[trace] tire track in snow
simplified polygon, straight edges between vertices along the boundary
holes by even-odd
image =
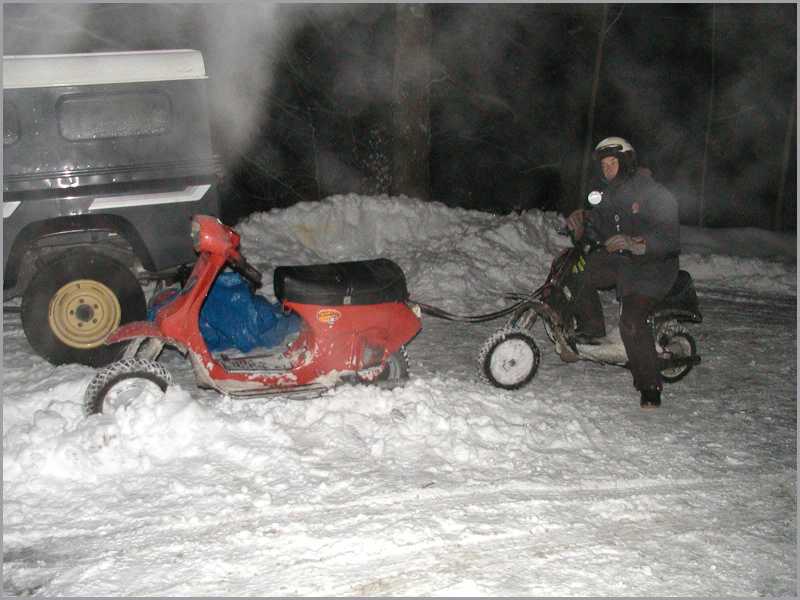
[[[767,304],[774,307],[789,309],[796,307],[796,296],[785,294],[756,291],[745,289],[715,287],[700,285],[696,285],[696,291],[701,303],[701,309],[703,299],[709,299],[720,300],[726,302],[739,302],[753,304]]]
[[[537,501],[562,500],[567,497],[583,501],[591,501],[649,495],[669,495],[696,491],[705,492],[741,489],[744,481],[751,486],[758,480],[762,488],[786,484],[787,476],[781,473],[755,475],[747,473],[741,477],[713,480],[706,479],[662,480],[596,481],[571,485],[551,485],[514,482],[498,484],[494,482],[481,486],[472,485],[452,491],[440,492],[433,487],[402,493],[393,492],[382,496],[373,496],[365,500],[358,499],[331,505],[330,510],[354,509],[395,505],[399,502],[412,506],[432,503],[440,507],[445,503],[456,503],[465,498],[472,499],[476,497],[492,498],[512,494],[518,496],[520,501]],[[285,504],[272,506],[276,514],[280,512],[304,514],[329,509],[324,505],[303,505]],[[481,491],[491,485],[491,491]]]
[[[206,521],[200,527],[212,528],[224,522],[231,525],[257,521],[264,516],[271,518],[286,516],[294,517],[346,512],[362,512],[401,505],[414,512],[432,505],[437,507],[436,512],[464,505],[466,499],[471,504],[497,505],[500,501],[514,504],[556,501],[581,503],[646,496],[680,495],[693,492],[716,492],[741,490],[745,484],[749,486],[757,485],[762,490],[794,483],[781,473],[753,475],[745,472],[741,477],[718,479],[592,481],[573,484],[553,485],[516,482],[466,486],[451,490],[441,491],[432,486],[404,492],[389,492],[382,495],[342,502],[305,504],[297,503],[272,504],[256,517],[251,515],[233,520],[230,515]],[[133,511],[126,511],[85,522],[73,522],[71,528],[54,534],[49,530],[41,534],[69,546],[72,540],[97,536],[98,523],[103,523],[102,535],[109,538],[130,529],[130,523],[136,523],[135,529],[141,533],[146,527],[162,531],[170,529],[177,531],[196,526],[188,524],[168,525],[161,514],[139,507]],[[8,551],[17,552],[13,539],[7,539]],[[116,524],[109,524],[108,516],[116,516]],[[25,538],[37,537],[34,531],[28,531]],[[323,517],[312,520],[324,522],[330,520]]]
[[[114,560],[130,541],[130,531],[136,531],[136,552],[158,562],[175,559],[190,540],[205,539],[203,556],[195,559],[203,565],[232,550],[226,539],[246,532],[251,562],[258,567],[260,553],[269,559],[276,546],[283,546],[293,562],[271,577],[275,583],[306,582],[290,593],[355,593],[359,592],[416,594],[431,591],[414,583],[431,579],[421,576],[435,566],[442,588],[516,562],[521,555],[529,556],[532,563],[591,553],[598,548],[616,547],[617,553],[632,553],[651,542],[651,520],[663,517],[664,507],[677,504],[670,496],[727,498],[754,485],[750,477],[719,480],[588,482],[577,485],[548,486],[516,482],[485,489],[480,485],[443,492],[429,489],[332,504],[270,506],[258,515],[227,516],[176,526],[151,513],[130,519],[124,512],[117,527],[105,527],[100,537],[88,528],[82,534],[49,538],[46,548],[8,547],[11,570],[21,562],[38,565],[40,581],[46,580],[47,564],[59,563],[58,571],[77,567],[81,561],[70,557],[70,547],[93,547],[110,561],[96,566],[98,575],[117,564]],[[640,519],[608,521],[617,511],[607,514],[592,510],[597,504],[613,500],[640,501],[659,508],[651,514],[638,512]],[[696,502],[692,518],[684,512],[674,527],[683,532],[707,529],[709,514],[717,514],[713,507]],[[410,523],[429,531],[425,539],[405,545],[402,535],[393,538],[395,526]],[[332,589],[309,577],[309,570],[323,573],[338,572],[340,576]],[[759,476],[760,489],[787,483],[784,474]],[[363,550],[367,542],[381,545],[373,560]],[[674,530],[660,522],[656,535],[669,536]],[[520,581],[518,593],[524,593],[531,582]],[[448,530],[447,522],[455,523],[461,530]],[[504,584],[502,590],[517,591],[514,587]],[[735,528],[740,532],[743,524],[739,518]],[[149,594],[160,590],[147,588]]]
[[[387,524],[380,531],[390,530],[393,523],[407,523],[420,513],[436,516],[418,524],[419,529],[432,530],[425,541],[382,547],[377,559],[354,560],[353,555],[361,550],[355,544],[367,537],[352,521],[339,519],[341,530],[327,532],[329,543],[322,542],[319,554],[310,562],[305,560],[290,566],[288,580],[300,581],[310,568],[322,572],[351,569],[329,593],[391,593],[408,595],[426,594],[431,591],[431,573],[437,573],[442,582],[436,589],[445,589],[467,578],[482,579],[485,575],[511,568],[521,556],[531,557],[526,563],[563,561],[565,556],[574,557],[579,563],[581,556],[591,556],[596,562],[598,549],[612,547],[615,563],[620,555],[627,554],[635,561],[639,551],[653,541],[652,521],[664,521],[663,512],[644,512],[632,521],[613,521],[590,510],[599,499],[606,500],[613,496],[628,498],[635,491],[649,508],[657,504],[660,510],[674,502],[654,497],[654,490],[669,495],[691,491],[725,498],[724,487],[741,490],[741,483],[729,481],[708,485],[689,484],[681,490],[672,485],[647,486],[625,490],[583,490],[584,494],[575,494],[573,490],[558,490],[555,495],[509,498],[506,490],[483,494],[472,491],[465,494],[439,496],[434,500],[435,511],[418,503],[393,505],[392,510],[367,513],[365,522],[372,524],[377,520]],[[708,527],[710,508],[701,502],[692,517],[683,512],[674,527],[681,532],[701,531]],[[464,523],[463,512],[471,510],[472,525],[455,532],[435,528],[437,523],[446,522],[452,513],[454,522]],[[507,592],[526,593],[524,578],[517,588],[507,582],[500,586]],[[524,522],[527,515],[536,515],[534,522],[508,531],[507,523]],[[319,588],[311,581],[293,591],[302,594]],[[675,531],[660,522],[658,535],[669,538]],[[565,522],[561,517],[564,513],[574,516]],[[646,577],[644,590],[653,582]],[[516,514],[519,519],[509,518],[508,514]],[[736,525],[737,530],[743,525],[739,519]],[[498,503],[497,495],[505,497]],[[422,587],[416,581],[427,582]],[[370,576],[364,581],[365,571]]]
[[[702,540],[712,523],[713,531],[732,529],[737,533],[760,524],[764,517],[759,514],[732,514],[726,524],[718,519],[720,512],[713,502],[705,502],[706,496],[724,504],[736,491],[745,496],[750,477],[740,479],[667,483],[650,482],[645,485],[632,481],[623,489],[553,489],[545,493],[540,490],[528,495],[528,486],[511,486],[485,494],[473,491],[436,497],[436,512],[442,519],[463,507],[462,500],[469,499],[469,507],[490,507],[485,512],[474,510],[473,520],[505,523],[516,522],[507,515],[517,513],[523,523],[526,515],[537,516],[531,527],[521,526],[520,530],[482,533],[468,532],[467,536],[439,538],[381,552],[380,558],[355,567],[334,552],[315,567],[322,571],[350,566],[353,571],[342,578],[357,578],[354,584],[342,583],[328,593],[426,595],[462,584],[466,580],[485,581],[487,574],[503,580],[499,588],[509,595],[529,595],[537,589],[551,594],[584,595],[592,590],[592,576],[583,582],[561,581],[535,581],[511,572],[524,555],[526,565],[556,568],[556,572],[569,572],[564,562],[573,561],[573,572],[583,568],[586,559],[597,567],[598,555],[606,552],[609,572],[602,588],[608,590],[618,576],[626,595],[638,590],[662,594],[679,592],[681,588],[668,576],[657,576],[648,568],[642,570],[641,554],[664,542],[673,542],[676,536],[685,538],[681,552],[694,556],[695,561],[681,567],[683,576],[694,568],[702,572],[709,557]],[[612,499],[638,499],[643,503],[645,511],[632,510],[632,519],[621,520],[611,518],[618,512],[603,513],[591,510],[597,502]],[[709,592],[742,592],[736,588],[725,589],[726,577],[709,572],[703,579]],[[482,595],[495,588],[484,583],[484,587],[462,589],[460,595]],[[784,485],[786,476],[764,476],[762,483]],[[688,500],[679,504],[666,498],[675,495],[685,497],[688,493],[699,500],[693,504]],[[697,575],[687,578],[687,591],[697,595]],[[418,507],[402,504],[393,511],[415,514]],[[431,572],[439,575],[439,587],[431,587]],[[560,514],[574,515],[566,524]],[[523,497],[508,498],[510,489]],[[660,558],[644,563],[656,567]],[[403,522],[408,519],[401,514],[395,520]],[[743,511],[747,502],[740,502],[737,507]],[[498,503],[497,495],[505,497]],[[451,501],[458,496],[455,507]]]

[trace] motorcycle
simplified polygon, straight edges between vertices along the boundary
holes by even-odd
[[[538,371],[541,355],[533,335],[534,324],[541,319],[546,334],[561,359],[566,362],[586,360],[627,367],[628,358],[617,327],[613,329],[599,345],[578,344],[575,337],[578,325],[575,315],[573,290],[577,290],[587,255],[601,246],[591,238],[577,243],[574,239],[572,246],[563,250],[553,261],[548,275],[543,285],[530,294],[509,294],[509,298],[520,302],[505,324],[487,339],[479,351],[478,364],[482,378],[497,387],[509,390],[521,388],[530,382]],[[683,323],[702,323],[698,299],[691,276],[686,270],[680,270],[676,281],[667,295],[656,307],[649,317],[648,322],[654,336],[660,371],[664,382],[673,383],[685,377],[700,360],[695,339]]]
[[[408,378],[408,359],[405,347],[421,329],[421,309],[410,301],[404,274],[400,267],[388,259],[382,259],[299,266],[278,266],[273,272],[274,294],[285,310],[300,316],[301,325],[296,337],[283,349],[257,350],[239,355],[210,352],[199,327],[200,310],[217,276],[228,266],[251,282],[254,290],[262,284],[262,274],[246,260],[239,250],[241,236],[215,218],[197,214],[192,220],[191,235],[198,258],[184,285],[171,301],[158,308],[152,321],[131,322],[118,328],[107,337],[105,344],[129,342],[121,359],[96,373],[85,392],[84,409],[87,415],[104,412],[123,400],[132,386],[154,385],[163,392],[173,381],[171,375],[157,359],[166,345],[176,348],[191,361],[197,385],[233,397],[259,397],[277,395],[313,397],[343,382],[379,384],[390,388]]]

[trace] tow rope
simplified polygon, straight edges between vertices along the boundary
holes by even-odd
[[[509,306],[500,310],[490,313],[479,315],[459,315],[453,314],[436,307],[424,303],[410,300],[419,306],[422,312],[431,316],[451,321],[474,323],[489,321],[502,317],[514,311],[526,301],[520,300]]]
[[[408,300],[419,306],[422,312],[431,316],[447,320],[454,321],[472,323],[477,323],[489,321],[508,315],[524,304],[533,300],[539,300],[545,286],[544,284],[534,291],[530,293],[509,292],[502,295],[507,299],[517,301],[512,304],[504,308],[494,312],[480,315],[459,315],[453,314],[436,307],[420,302],[413,300]]]

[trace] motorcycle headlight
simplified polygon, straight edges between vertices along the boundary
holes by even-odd
[[[408,303],[408,306],[411,310],[417,317],[417,318],[421,318],[422,316],[422,312],[421,308],[418,304],[412,303]]]
[[[599,205],[603,198],[602,192],[595,190],[588,194],[588,202],[593,206]]]

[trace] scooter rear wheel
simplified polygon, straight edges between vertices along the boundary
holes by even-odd
[[[87,388],[84,397],[84,411],[87,416],[98,413],[111,412],[117,407],[125,404],[147,390],[157,393],[164,393],[167,387],[173,383],[171,374],[160,364],[154,361],[135,358],[118,361],[97,372]]]
[[[390,355],[386,360],[386,364],[383,370],[373,377],[358,377],[361,383],[378,385],[385,388],[392,388],[399,385],[409,377],[409,360],[405,346],[402,346],[398,351]]]
[[[530,382],[537,373],[540,361],[540,352],[531,334],[526,330],[514,328],[504,328],[492,335],[484,344],[478,356],[478,361],[481,377],[496,387],[509,390],[514,390],[520,388]]]

